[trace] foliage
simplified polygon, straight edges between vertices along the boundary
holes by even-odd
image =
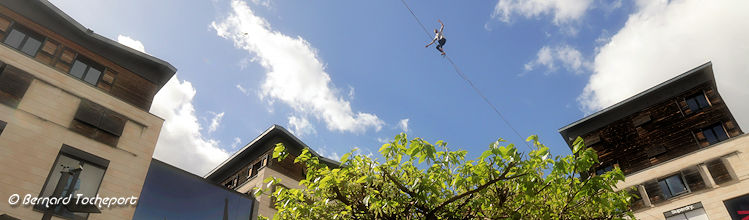
[[[278,211],[273,219],[504,219],[615,219],[633,215],[628,210],[630,196],[625,190],[615,191],[615,183],[624,180],[624,175],[618,168],[601,175],[579,175],[588,172],[598,163],[597,153],[592,149],[585,147],[580,137],[573,143],[573,155],[551,157],[549,148],[539,142],[537,136],[530,136],[527,141],[532,142],[534,149],[526,154],[522,153],[512,144],[501,146],[505,141],[501,139],[489,145],[489,149],[473,160],[466,160],[466,150],[450,151],[443,140],[432,144],[420,138],[408,139],[402,132],[391,142],[378,149],[386,161],[381,163],[376,159],[351,152],[341,157],[341,167],[328,167],[306,149],[293,161],[306,165],[306,176],[300,183],[304,189],[287,189],[279,187],[273,192],[257,189],[256,196],[269,193],[277,198],[275,205]],[[280,160],[288,156],[283,145],[278,143],[273,156]],[[272,177],[265,180],[269,187],[280,181]]]

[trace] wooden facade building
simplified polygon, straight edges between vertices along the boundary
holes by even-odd
[[[729,216],[728,209],[719,202],[738,196],[749,195],[749,188],[718,196],[708,196],[710,200],[700,199],[704,196],[719,193],[718,188],[749,186],[747,172],[738,168],[747,167],[747,156],[742,153],[749,151],[749,142],[720,95],[715,82],[712,63],[708,62],[614,105],[588,116],[560,129],[560,133],[569,145],[578,137],[582,137],[586,145],[593,148],[598,152],[600,163],[594,170],[588,171],[592,175],[601,174],[617,167],[623,171],[627,179],[619,185],[620,189],[629,190],[637,197],[633,202],[632,208],[640,219],[723,219]],[[669,212],[690,205],[695,209],[679,212]]]
[[[275,177],[282,181],[278,184],[271,186],[271,191],[275,191],[275,187],[294,188],[301,188],[298,182],[305,178],[305,171],[303,166],[292,162],[306,147],[313,156],[320,157],[320,161],[332,167],[338,167],[340,163],[321,156],[284,128],[278,125],[273,125],[256,138],[204,176],[210,182],[220,184],[228,188],[251,196],[255,187],[264,188],[269,187],[262,182],[269,177]],[[256,219],[258,215],[271,218],[276,212],[273,198],[266,196],[256,197],[256,202],[253,206],[253,219]],[[277,143],[282,143],[290,154],[284,160],[280,161],[272,158],[272,154]]]

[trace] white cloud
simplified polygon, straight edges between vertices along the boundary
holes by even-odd
[[[637,2],[638,11],[630,15],[624,27],[612,36],[609,42],[600,49],[595,58],[594,71],[578,101],[585,112],[590,113],[616,103],[708,61],[712,61],[716,79],[720,92],[740,125],[746,128],[749,124],[749,104],[746,100],[749,95],[749,91],[744,88],[749,80],[749,53],[749,15],[749,1],[714,0],[708,3],[698,0],[684,0],[662,1],[641,0]]]
[[[538,51],[536,59],[525,64],[524,68],[526,72],[534,70],[541,66],[546,68],[546,74],[554,72],[558,69],[557,65],[560,64],[568,71],[579,74],[590,68],[590,63],[584,59],[581,52],[567,44],[553,47],[545,46]]]
[[[403,119],[399,121],[398,126],[403,132],[408,132],[409,130],[408,126],[409,120],[409,118],[405,118],[407,119]]]
[[[232,144],[231,145],[231,149],[235,149],[240,146],[241,142],[241,139],[239,137],[235,137],[233,140]]]
[[[215,116],[212,119],[208,129],[208,133],[211,133],[215,131],[219,126],[224,115],[224,112],[219,113],[209,112]]]
[[[303,136],[309,134],[313,134],[317,133],[313,125],[309,122],[307,118],[303,117],[290,116],[288,119],[288,122],[291,128],[293,133],[298,136]]]
[[[250,94],[248,90],[239,84],[238,83],[235,87],[242,93],[249,96]]]
[[[361,133],[372,127],[379,132],[384,122],[372,113],[354,112],[349,101],[337,94],[339,90],[332,85],[331,79],[315,50],[307,41],[300,37],[291,37],[272,29],[269,23],[261,17],[256,16],[249,6],[242,1],[234,0],[230,3],[232,10],[225,19],[211,24],[219,36],[233,41],[235,47],[243,49],[256,56],[255,61],[265,68],[267,72],[264,81],[261,86],[260,97],[269,101],[278,100],[288,105],[301,115],[310,115],[325,122],[329,130],[344,132]]]
[[[270,0],[251,0],[252,3],[258,5],[266,7],[270,7]]]
[[[229,153],[219,148],[219,141],[204,137],[201,133],[201,126],[198,122],[192,102],[195,95],[196,91],[189,81],[180,81],[176,74],[156,95],[151,108],[151,112],[165,120],[161,130],[153,157],[201,176],[229,157]]]
[[[117,40],[119,43],[141,52],[146,53],[144,45],[139,41],[132,38],[128,36],[121,35],[117,35]]]
[[[592,0],[498,0],[491,17],[507,23],[511,22],[511,16],[518,15],[528,18],[537,17],[543,15],[553,15],[553,22],[558,25],[572,21],[579,20],[591,6]]]
[[[378,143],[385,144],[390,143],[392,140],[393,139],[383,138],[378,137],[377,140]]]
[[[227,152],[218,147],[219,141],[203,137],[200,131],[201,127],[195,114],[192,102],[196,92],[189,81],[180,81],[175,74],[162,88],[155,96],[151,107],[150,112],[164,119],[153,157],[196,174],[201,175],[209,171],[229,156]],[[145,48],[141,42],[125,36],[118,35],[118,42],[145,53]]]

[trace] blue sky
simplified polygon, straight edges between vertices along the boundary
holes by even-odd
[[[400,1],[302,1],[268,0],[155,1],[51,0],[54,4],[85,26],[100,34],[165,60],[178,68],[178,73],[158,94],[151,112],[166,119],[154,157],[197,174],[204,174],[273,124],[283,125],[323,155],[335,158],[358,146],[364,154],[376,154],[381,143],[402,131],[431,141],[446,140],[454,149],[463,148],[475,157],[500,136],[519,145],[521,141],[433,48],[423,48],[429,39]],[[719,89],[741,126],[747,127],[749,106],[745,100],[749,93],[742,88],[749,80],[749,47],[743,39],[749,38],[749,4],[745,1],[711,1],[710,6],[698,0],[653,1],[545,0],[450,1],[406,1],[428,29],[437,28],[439,18],[445,23],[446,49],[451,58],[524,137],[536,133],[556,156],[570,152],[556,129],[708,61],[713,62]]]

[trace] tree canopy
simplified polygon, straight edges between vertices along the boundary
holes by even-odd
[[[277,211],[273,219],[615,219],[632,215],[628,208],[631,195],[625,190],[616,191],[615,184],[624,180],[624,174],[617,168],[601,175],[587,175],[599,162],[595,150],[585,147],[581,137],[573,142],[572,155],[550,156],[549,148],[539,142],[537,136],[530,136],[527,141],[532,143],[532,150],[526,154],[519,151],[515,146],[500,139],[492,143],[477,159],[466,160],[467,150],[450,151],[446,142],[438,141],[433,144],[419,138],[407,139],[406,134],[401,133],[391,142],[383,145],[379,150],[385,161],[381,162],[376,158],[350,152],[341,157],[339,167],[328,167],[306,149],[293,161],[306,167],[306,177],[299,182],[303,189],[287,189],[278,186],[274,192],[266,191],[272,188],[256,189],[256,196],[270,195],[275,197]],[[277,145],[272,156],[280,160],[288,156],[282,143]],[[271,177],[265,180],[269,187],[281,180]]]

